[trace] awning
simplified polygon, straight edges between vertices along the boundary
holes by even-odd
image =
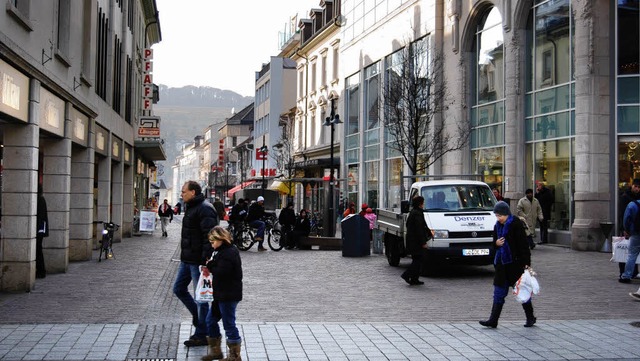
[[[290,195],[295,195],[295,187],[294,182],[293,182],[286,180],[284,181],[274,180],[268,189],[273,190],[279,191],[281,194]]]
[[[163,148],[162,142],[158,139],[159,140],[151,140],[147,141],[135,140],[134,143],[134,151],[141,156],[147,160],[154,161],[161,161],[166,160],[166,155]]]
[[[230,191],[226,192],[228,193],[228,197],[232,197],[234,193],[256,182],[253,180],[250,181],[247,181],[228,190]]]

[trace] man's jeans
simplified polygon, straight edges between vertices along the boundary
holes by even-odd
[[[181,262],[178,269],[173,289],[174,293],[190,312],[193,318],[198,320],[198,324],[195,329],[194,337],[199,338],[205,338],[206,334],[206,319],[209,309],[209,303],[196,303],[188,287],[192,281],[193,287],[193,291],[194,293],[200,276],[199,265]]]
[[[262,239],[258,244],[262,245],[264,238],[265,223],[263,221],[259,220],[253,220],[249,225],[254,228],[257,228],[257,232],[256,237]]]
[[[631,235],[629,239],[628,256],[625,267],[625,270],[621,277],[625,279],[630,279],[633,277],[633,273],[638,255],[640,254],[640,234]]]
[[[232,344],[237,344],[241,343],[241,338],[237,327],[236,326],[236,310],[238,303],[237,301],[213,301],[206,319],[208,336],[216,338],[221,336],[221,334],[218,322],[222,320],[227,343]]]

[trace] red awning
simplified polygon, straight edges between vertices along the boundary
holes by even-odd
[[[245,188],[250,185],[256,182],[253,180],[249,181],[247,181],[230,189],[227,193],[228,193],[228,197],[232,197],[234,193],[240,190],[241,189]]]

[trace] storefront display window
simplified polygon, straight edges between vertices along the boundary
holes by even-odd
[[[574,187],[574,172],[572,168],[574,163],[575,141],[571,138],[540,142],[527,144],[526,151],[529,156],[527,161],[528,165],[532,158],[535,160],[532,169],[527,169],[526,179],[528,188],[535,189],[536,182],[541,182],[552,191],[554,202],[551,210],[550,229],[568,230],[572,219],[572,204],[571,200]]]
[[[503,176],[504,152],[503,146],[498,148],[494,148],[480,149],[473,151],[473,173],[476,174],[483,175],[484,182],[486,182],[492,189],[497,188],[503,194],[502,186]]]
[[[378,208],[379,200],[378,202],[379,169],[379,162],[377,161],[365,163],[365,175],[366,179],[365,186],[366,186],[365,193],[365,198],[363,201],[369,205],[372,209]]]
[[[552,192],[554,201],[551,210],[550,229],[569,230],[574,216],[573,207],[575,147],[575,93],[573,57],[574,29],[570,0],[542,2],[532,7],[529,24],[533,27],[529,41],[528,68],[531,72],[527,86],[525,119],[526,163],[525,188],[535,189],[539,181]]]
[[[386,207],[391,208],[400,208],[400,203],[403,198],[401,186],[402,184],[402,172],[403,158],[394,158],[387,160],[387,177],[386,181],[388,185],[388,192],[386,192]]]
[[[359,168],[357,164],[353,164],[348,166],[347,175],[347,186],[348,198],[349,202],[353,202],[357,204],[358,202],[358,186],[359,178],[358,171],[359,173]]]
[[[633,179],[640,178],[640,65],[640,3],[636,1],[626,1],[618,0],[617,13],[617,71],[616,78],[617,84],[616,101],[617,133],[621,136],[618,141],[618,178],[617,182],[619,195],[630,188]],[[624,206],[621,210],[619,204],[617,208],[617,220],[621,223]]]

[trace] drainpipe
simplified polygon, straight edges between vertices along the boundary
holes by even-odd
[[[304,120],[305,118],[304,127],[304,139],[303,150],[307,150],[307,142],[308,120],[308,100],[309,96],[308,87],[308,70],[309,60],[307,56],[304,56],[299,53],[300,49],[299,47],[294,53],[305,60],[305,107]]]

